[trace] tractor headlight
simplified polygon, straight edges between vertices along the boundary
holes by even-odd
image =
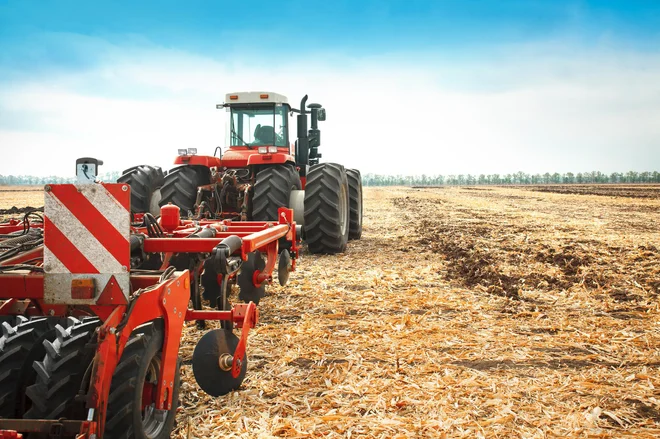
[[[262,146],[258,147],[258,152],[261,154],[267,154],[268,152],[268,147],[266,146]]]
[[[271,153],[277,153],[278,149],[277,150],[277,146],[269,146],[268,148],[268,152]]]
[[[188,155],[193,155],[197,154],[197,148],[188,148],[187,151]]]
[[[178,154],[179,156],[183,156],[187,155],[187,149],[178,149]]]

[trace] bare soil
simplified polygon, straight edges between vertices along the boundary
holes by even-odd
[[[594,185],[571,184],[569,185],[544,185],[524,186],[528,190],[543,192],[550,192],[566,194],[591,195],[611,196],[615,197],[638,198],[660,199],[660,185],[634,184],[636,185],[620,185],[616,184],[610,185],[606,184]]]

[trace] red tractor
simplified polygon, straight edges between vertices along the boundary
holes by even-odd
[[[303,238],[312,253],[339,253],[345,250],[349,239],[360,239],[362,231],[362,189],[360,172],[335,163],[320,163],[321,134],[317,123],[326,119],[326,111],[318,104],[306,105],[307,95],[301,100],[300,109],[291,108],[285,96],[270,92],[243,92],[226,94],[225,103],[217,105],[217,109],[225,109],[228,115],[227,134],[228,147],[222,155],[218,146],[215,156],[196,155],[196,149],[181,149],[174,163],[176,167],[164,174],[160,168],[152,166],[139,166],[127,169],[117,181],[131,185],[131,206],[136,218],[143,214],[146,221],[155,221],[160,207],[171,204],[178,206],[183,216],[194,221],[221,219],[237,221],[278,221],[278,209],[283,207],[292,209],[299,228],[298,236]],[[240,287],[239,299],[259,303],[265,292],[265,284],[255,286],[252,273],[262,270],[267,263],[259,252],[244,262],[241,272],[232,280]],[[216,305],[218,287],[213,270],[206,264],[199,281],[212,306]],[[282,242],[279,249],[278,273],[287,273],[287,268],[297,256]],[[193,262],[186,255],[177,255],[174,266],[196,272]],[[289,137],[289,116],[297,113],[297,139],[293,145]],[[202,297],[193,293],[195,308],[200,310]],[[308,114],[312,120],[308,131]],[[162,264],[160,260],[145,263]],[[219,304],[225,310],[228,304]]]

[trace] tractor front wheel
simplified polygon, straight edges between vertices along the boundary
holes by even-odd
[[[283,207],[288,207],[290,197],[292,190],[301,190],[301,184],[300,178],[294,167],[290,165],[275,165],[264,168],[257,174],[254,189],[252,217],[253,221],[278,221],[278,208]]]
[[[124,183],[129,185],[131,189],[131,213],[144,213],[149,212],[158,215],[152,211],[156,210],[160,196],[158,189],[164,184],[164,175],[161,168],[147,165],[140,165],[124,170],[121,176],[117,181],[119,183]]]
[[[304,228],[306,240],[310,252],[333,254],[343,252],[346,248],[349,235],[349,187],[346,172],[342,165],[330,163],[322,163],[312,167],[308,173],[305,191]]]
[[[210,180],[210,172],[208,168],[201,166],[185,165],[173,169],[165,176],[164,183],[160,191],[161,197],[159,205],[162,206],[171,203],[177,206],[181,209],[181,217],[187,216],[189,212],[194,212],[194,207],[197,199],[198,187],[209,184]]]

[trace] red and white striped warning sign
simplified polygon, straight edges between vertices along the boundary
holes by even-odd
[[[44,209],[44,297],[47,302],[73,304],[93,304],[105,287],[109,280],[113,275],[127,298],[129,291],[130,245],[129,241],[130,225],[130,188],[124,184],[62,184],[46,186]],[[93,298],[72,298],[72,283],[73,279],[94,279],[96,292]]]

